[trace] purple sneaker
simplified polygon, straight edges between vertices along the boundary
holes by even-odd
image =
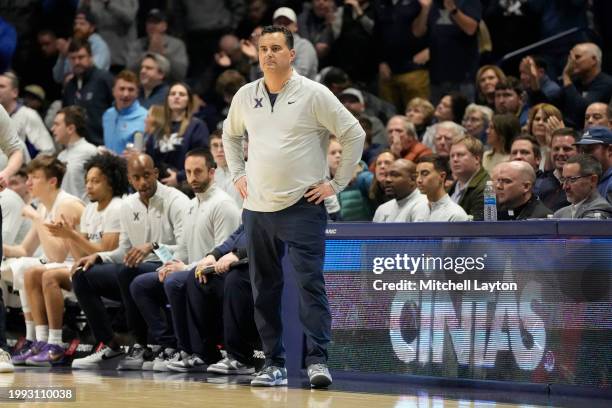
[[[46,343],[44,342],[31,341],[27,341],[20,350],[12,356],[12,361],[14,365],[26,365],[26,359],[38,353]]]
[[[62,346],[55,344],[45,344],[38,353],[27,358],[25,362],[27,366],[46,367],[52,366],[54,364],[60,363],[63,359],[65,354],[65,350]]]

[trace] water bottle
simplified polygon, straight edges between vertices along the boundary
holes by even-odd
[[[134,138],[133,147],[135,150],[142,151],[144,150],[144,134],[138,131],[134,133]]]
[[[173,260],[173,255],[169,248],[165,245],[161,245],[156,242],[152,243],[153,251],[157,256],[162,263],[163,264],[164,264]]]
[[[488,180],[486,184],[484,191],[484,221],[497,221],[497,203],[495,191],[492,180]]]

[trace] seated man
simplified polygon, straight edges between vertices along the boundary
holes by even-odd
[[[164,319],[163,310],[166,304],[170,304],[175,337],[171,342],[164,342],[164,338],[153,338],[155,343],[161,345],[163,349],[153,363],[153,371],[200,371],[208,364],[219,361],[220,355],[216,347],[221,343],[222,328],[221,319],[221,303],[223,280],[219,277],[214,277],[206,290],[195,294],[187,292],[188,282],[198,261],[226,239],[236,229],[240,222],[240,211],[231,198],[214,184],[214,162],[211,153],[206,148],[198,148],[187,153],[185,161],[185,170],[188,182],[196,195],[191,201],[184,214],[183,231],[174,260],[163,265],[159,270],[143,274],[135,278],[130,287],[131,294],[152,333],[161,332],[157,328]],[[118,369],[142,369],[144,361],[144,345],[135,344],[124,361],[120,362]]]
[[[537,218],[545,218],[553,212],[544,206],[540,200],[533,193],[533,189],[536,178],[535,172],[531,165],[523,161],[511,161],[498,164],[493,170],[492,177],[496,192],[498,209],[497,214],[497,220],[523,220]]]
[[[428,201],[427,213],[424,218],[416,221],[468,221],[468,216],[461,206],[452,201],[444,188],[447,175],[449,171],[447,160],[436,155],[431,155],[422,158],[418,161],[417,168],[417,185],[421,193],[426,194]]]
[[[28,181],[33,197],[39,200],[40,204],[37,210],[30,206],[24,206],[22,212],[23,216],[31,221],[32,227],[20,245],[3,245],[4,255],[8,258],[21,258],[7,261],[13,273],[13,287],[19,291],[26,324],[26,344],[13,356],[12,360],[15,365],[23,365],[30,356],[37,354],[48,339],[48,328],[41,324],[35,326],[34,315],[30,308],[29,298],[24,283],[24,276],[30,273],[27,269],[35,269],[39,271],[66,266],[65,262],[70,262],[69,249],[64,240],[53,236],[47,228],[46,223],[68,222],[78,226],[84,206],[78,198],[67,193],[60,188],[66,169],[65,165],[55,157],[46,155],[40,155],[28,164]],[[31,258],[40,244],[45,259]]]
[[[427,205],[427,199],[416,187],[416,166],[413,162],[403,159],[397,159],[390,167],[385,179],[385,195],[394,198],[379,206],[376,211],[373,220],[375,222],[393,223],[394,222],[413,222],[425,218],[429,212]]]
[[[227,240],[217,247],[200,262],[201,268],[214,266],[215,274],[224,274],[223,305],[223,321],[224,343],[227,356],[216,363],[208,366],[207,372],[212,373],[229,375],[251,374],[255,372],[253,355],[255,349],[261,347],[261,343],[254,318],[254,307],[248,265],[244,264],[232,267],[233,263],[247,259],[244,228],[242,224]],[[203,290],[200,284],[208,285],[210,278],[196,270],[194,274],[194,280],[190,275],[188,283],[191,287]]]
[[[432,151],[418,140],[415,128],[413,124],[409,122],[407,117],[402,115],[396,115],[389,120],[386,126],[390,149],[395,156],[416,162],[420,158],[432,154]]]
[[[209,138],[210,150],[213,156],[215,164],[216,164],[214,180],[217,187],[221,189],[233,198],[239,208],[242,208],[243,201],[242,197],[235,187],[226,161],[222,138],[222,131],[219,128],[211,133]]]
[[[63,239],[74,260],[96,252],[113,250],[118,246],[120,227],[121,195],[128,193],[127,174],[125,160],[107,153],[93,157],[84,164],[86,175],[87,195],[91,203],[86,206],[78,225],[74,225],[66,219],[46,225],[52,236],[59,239]],[[65,350],[62,345],[62,335],[64,304],[63,290],[72,291],[70,267],[46,268],[41,266],[27,270],[25,274],[25,288],[36,328],[43,326],[48,332],[48,341],[41,348],[39,344],[37,354],[31,354],[25,361],[26,365],[37,366],[49,366],[63,361]]]
[[[456,182],[450,187],[449,194],[452,200],[463,208],[467,214],[472,216],[474,221],[482,221],[484,218],[484,190],[486,183],[489,179],[489,175],[481,165],[481,161],[484,149],[481,141],[471,136],[463,136],[454,139],[450,148],[450,166]]]
[[[605,200],[599,193],[597,189],[598,180],[602,173],[601,164],[591,156],[581,154],[568,159],[563,168],[562,177],[561,181],[568,200],[571,204],[558,210],[554,214],[554,218],[569,219],[580,219],[584,218],[599,219],[605,219],[612,218],[612,205]]]
[[[175,252],[183,229],[183,214],[189,203],[189,199],[181,192],[158,182],[158,171],[149,155],[143,154],[135,154],[128,159],[128,179],[136,192],[123,200],[121,211],[121,228],[119,245],[115,250],[108,252],[99,252],[81,259],[76,265],[83,268],[77,269],[72,280],[74,291],[97,341],[104,344],[97,352],[72,362],[72,367],[79,369],[115,368],[124,355],[118,338],[113,331],[110,320],[101,298],[103,297],[122,302],[125,308],[128,327],[134,336],[138,344],[147,344],[147,327],[130,293],[129,286],[135,277],[144,273],[154,271],[161,266],[160,260],[153,252],[154,246],[163,245]],[[153,338],[159,338],[168,330],[162,321],[162,333],[152,332]]]
[[[585,131],[580,140],[575,143],[580,153],[589,155],[596,159],[600,164],[602,168],[602,175],[599,177],[598,190],[601,196],[612,203],[612,131],[608,127],[600,126],[593,126]]]

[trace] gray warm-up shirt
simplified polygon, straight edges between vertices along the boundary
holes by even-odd
[[[296,203],[310,187],[326,181],[327,151],[330,133],[336,135],[343,148],[342,160],[331,185],[336,193],[342,191],[351,180],[354,169],[362,155],[365,133],[356,119],[325,86],[301,76],[294,71],[291,77],[284,86],[272,106],[262,78],[243,86],[235,95],[223,127],[223,142],[227,161],[234,181],[246,174],[248,194],[243,207],[251,211],[270,212],[280,211]],[[244,161],[242,142],[245,133],[249,133],[248,162]]]

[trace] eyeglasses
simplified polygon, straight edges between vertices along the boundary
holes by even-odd
[[[593,174],[589,174],[587,175],[578,176],[566,177],[561,177],[559,180],[562,185],[567,183],[572,184],[576,183],[579,179],[587,177],[589,177]]]

